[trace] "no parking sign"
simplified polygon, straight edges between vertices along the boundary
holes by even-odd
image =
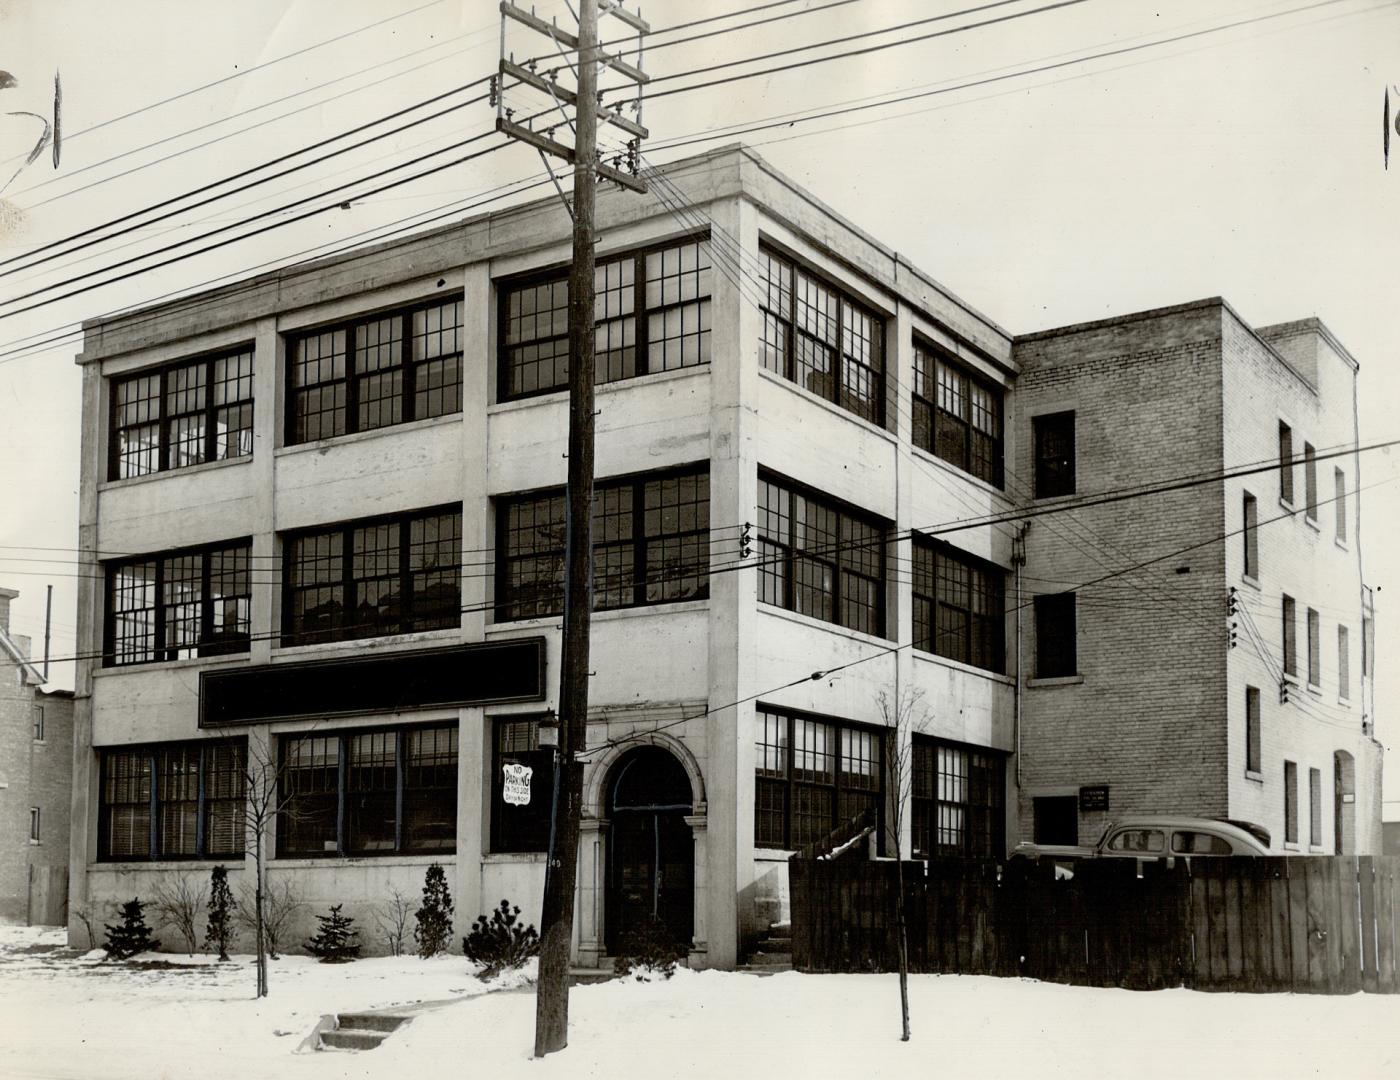
[[[515,763],[505,763],[503,767],[504,784],[503,789],[504,802],[515,805],[527,805],[530,801],[532,770],[531,766]]]

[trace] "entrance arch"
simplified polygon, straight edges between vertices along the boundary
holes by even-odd
[[[673,754],[660,746],[640,746],[623,753],[608,771],[604,786],[604,810],[609,823],[604,911],[604,942],[609,955],[616,955],[626,935],[658,919],[672,938],[690,947],[695,927],[695,862],[693,830],[686,818],[693,813],[692,786],[687,771]]]
[[[1354,854],[1356,850],[1355,823],[1355,764],[1353,756],[1345,750],[1337,750],[1334,754],[1334,822],[1335,854]]]

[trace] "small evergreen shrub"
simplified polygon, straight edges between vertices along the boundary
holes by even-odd
[[[159,948],[159,943],[152,938],[152,933],[144,918],[144,906],[138,897],[122,905],[120,910],[121,922],[116,925],[107,924],[105,948],[108,959],[125,959],[145,951],[152,951]]]
[[[343,963],[357,959],[361,946],[353,940],[359,935],[353,927],[354,918],[340,914],[343,904],[330,907],[328,915],[315,916],[321,925],[315,936],[306,943],[306,950],[319,958],[321,963]]]
[[[422,904],[415,913],[416,924],[414,934],[420,958],[426,959],[447,951],[451,938],[454,907],[443,866],[434,862],[427,869],[422,896]]]
[[[638,982],[650,981],[653,976],[668,979],[674,975],[678,962],[689,954],[688,946],[677,939],[661,919],[649,914],[645,922],[629,931],[623,937],[619,946],[619,954],[614,960],[614,971],[618,976],[634,975]]]
[[[540,945],[538,933],[532,925],[521,925],[517,921],[520,911],[519,905],[513,907],[504,898],[489,919],[484,915],[478,917],[463,945],[464,953],[468,959],[483,965],[477,976],[485,981],[506,970],[517,968],[538,953]]]
[[[214,867],[211,873],[210,896],[207,907],[207,927],[203,945],[208,952],[211,945],[217,947],[219,961],[230,960],[227,947],[232,935],[232,914],[236,905],[229,886],[226,867],[220,865]]]

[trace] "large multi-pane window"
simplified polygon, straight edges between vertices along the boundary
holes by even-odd
[[[1078,674],[1077,649],[1076,594],[1072,592],[1036,595],[1033,600],[1036,638],[1036,678],[1068,677]]]
[[[250,637],[250,541],[244,540],[215,546],[167,552],[107,564],[104,663],[109,666],[217,655],[248,650]]]
[[[1005,756],[995,751],[958,745],[915,735],[912,744],[913,766],[911,781],[912,850],[915,858],[954,856],[1000,858],[1004,853]]]
[[[296,645],[456,627],[460,624],[461,512],[454,508],[439,508],[409,515],[355,521],[328,528],[288,534],[284,539],[283,645]]]
[[[875,519],[799,489],[782,480],[760,474],[758,482],[758,506],[759,600],[880,637],[885,635],[884,603],[887,529]]]
[[[595,487],[593,519],[593,599],[596,610],[705,598],[708,594],[709,556],[709,476],[706,470],[691,468],[686,471],[603,482]],[[557,614],[563,609],[566,512],[563,492],[553,491],[502,499],[498,505],[497,617],[502,621]]]
[[[288,341],[287,442],[288,446],[462,411],[462,301],[461,297],[386,313],[293,336]]]
[[[764,328],[760,346],[761,365],[857,415],[880,426],[885,423],[884,380],[884,320],[843,291],[812,274],[792,260],[764,246],[759,253]]]
[[[1004,570],[960,552],[946,544],[927,542],[916,537],[913,547],[913,600],[914,648],[995,672],[1003,672],[1005,635]]]
[[[491,841],[491,850],[497,852],[544,852],[548,847],[554,776],[554,753],[550,747],[540,748],[538,717],[496,719],[493,727]],[[523,804],[508,803],[503,799],[505,766],[524,766],[530,770],[530,792],[528,801]]]
[[[1071,411],[1033,417],[1034,453],[1034,483],[1035,497],[1040,498],[1068,495],[1076,492],[1076,460],[1075,413]]]
[[[456,845],[458,730],[455,724],[292,736],[281,739],[278,800],[277,853],[279,857],[454,852]]]
[[[1002,485],[1002,440],[1003,394],[1000,388],[973,373],[936,348],[916,342],[914,349],[913,438],[916,445],[963,470],[998,487]]]
[[[595,382],[601,384],[647,374],[707,364],[710,360],[712,267],[706,238],[698,238],[597,261],[595,268],[594,315],[595,352]],[[507,400],[566,388],[568,380],[568,271],[560,269],[501,286],[500,399]]]
[[[240,740],[206,740],[141,747],[100,750],[100,799],[98,857],[104,860],[122,860],[218,858],[241,856],[245,848],[245,786],[246,744]]]
[[[111,432],[109,442],[109,479],[116,480],[253,454],[253,347],[249,346],[112,380],[111,391]]]
[[[881,731],[759,707],[756,712],[755,846],[794,849],[825,838],[838,827],[868,810],[874,812],[878,832],[883,835],[884,782],[883,735]]]

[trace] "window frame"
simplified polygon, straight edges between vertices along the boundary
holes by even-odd
[[[1284,760],[1284,797],[1285,843],[1297,845],[1299,838],[1298,807],[1298,787],[1297,764],[1290,760]]]
[[[595,387],[669,371],[704,368],[710,365],[713,347],[713,280],[720,270],[709,248],[710,230],[708,226],[641,246],[595,256],[595,267],[631,260],[633,264],[631,312],[598,316],[595,296],[594,334],[604,325],[630,318],[633,326],[634,373],[612,378],[599,377],[602,369],[595,366]],[[564,392],[568,389],[567,374],[564,381],[517,392],[512,392],[510,350],[522,344],[562,342],[567,350],[567,333],[532,338],[525,342],[511,342],[507,340],[512,292],[564,283],[564,304],[567,312],[569,267],[567,262],[501,278],[495,281],[497,312],[496,369],[496,401],[502,403]],[[709,271],[711,290],[690,299],[647,306],[648,281],[646,267],[648,256],[693,245],[697,246],[699,258],[709,258],[707,266],[697,267],[696,274]],[[653,372],[651,368],[651,317],[693,305],[697,305],[697,317],[702,328],[695,335],[705,340],[696,348],[701,358],[692,363],[669,366],[664,363]],[[701,316],[699,311],[709,304],[709,316]],[[660,281],[667,279],[664,269]]]
[[[914,340],[914,374],[912,391],[912,440],[914,445],[970,475],[1001,489],[1004,485],[1005,389],[959,360],[947,350],[916,336]],[[975,425],[974,388],[983,392],[995,403],[996,433],[992,436],[982,433],[989,438],[991,447],[990,468],[984,470],[976,467],[979,459],[974,453],[975,432],[982,431]],[[963,415],[959,416],[939,405],[941,395],[940,367],[957,374],[965,382],[960,402]],[[944,425],[961,425],[962,460],[942,452],[939,435]]]
[[[1298,673],[1297,654],[1296,599],[1287,594],[1282,594],[1281,599],[1282,640],[1283,654],[1283,672],[1286,677],[1290,676],[1296,680]]]
[[[760,556],[758,601],[854,631],[890,640],[887,604],[889,565],[886,549],[890,542],[890,526],[877,516],[867,512],[761,467],[758,474],[756,548]],[[873,629],[852,625],[843,618],[847,607],[846,582],[847,574],[867,582],[871,575],[843,563],[843,554],[851,550],[873,548],[879,566],[874,577]],[[832,571],[829,599],[832,618],[798,608],[798,566],[812,565]],[[797,499],[805,500],[817,509],[833,516],[831,534],[836,537],[835,545],[797,546],[799,523]],[[877,533],[877,542],[870,545],[858,541],[848,544],[845,539],[846,521]],[[785,505],[776,513],[763,503],[770,486],[782,494]],[[777,540],[767,533],[770,519],[785,524],[784,536]],[[773,594],[769,583],[777,581],[783,593],[778,601],[764,598]]]
[[[1346,544],[1348,540],[1346,475],[1342,468],[1334,468],[1335,510],[1334,539],[1341,544]]]
[[[253,574],[251,536],[192,547],[166,550],[104,562],[103,668],[126,667],[185,659],[214,657],[248,652],[251,646]],[[199,629],[197,639],[191,644],[163,645],[169,625],[168,609],[177,606],[166,602],[167,564],[177,560],[199,558]],[[122,571],[143,563],[153,563],[156,568],[149,584],[155,598],[153,608],[116,609],[117,580]],[[149,654],[143,658],[123,660],[117,636],[118,615],[150,610],[150,647],[139,651]],[[215,576],[213,556],[233,554],[241,551],[246,554],[242,574],[247,591],[212,596],[212,583]],[[246,600],[248,616],[246,632],[225,632],[227,636],[219,637],[214,633],[215,611],[219,602]],[[182,658],[179,653],[192,650],[193,656]],[[236,568],[228,573],[240,573]]]
[[[914,533],[912,558],[913,646],[915,650],[949,659],[997,674],[1005,674],[1006,604],[1005,600],[1007,571],[993,563],[968,554],[946,543]],[[948,636],[940,631],[940,616],[945,608],[963,617],[962,656],[940,648]],[[968,571],[963,588],[967,595],[965,607],[943,596],[944,577],[939,571],[945,562]],[[989,627],[991,656],[979,657],[980,627]],[[976,600],[980,588],[988,611],[978,614]],[[919,606],[921,602],[930,606],[928,618],[921,623]],[[928,632],[921,637],[921,627]],[[928,559],[926,568],[921,562]]]
[[[216,861],[242,858],[248,851],[246,832],[247,798],[246,775],[248,756],[246,737],[237,736],[203,739],[98,747],[98,793],[97,862],[141,862]],[[112,807],[140,807],[142,800],[129,800],[119,803],[109,801],[111,775],[107,762],[119,754],[145,760],[145,771],[134,776],[145,777],[147,817],[146,854],[111,854]],[[161,755],[187,754],[192,750],[199,751],[195,799],[179,798],[161,799]],[[195,853],[163,853],[162,807],[191,802],[195,804]],[[208,820],[212,804],[240,801],[242,807],[232,834],[239,842],[228,850],[210,850]],[[233,749],[238,755],[234,776],[241,793],[229,796],[210,795],[211,774],[216,763],[215,749]]]
[[[1280,488],[1279,501],[1290,509],[1294,507],[1295,482],[1295,464],[1293,458],[1293,434],[1291,425],[1280,419],[1278,425],[1279,465]]]
[[[463,514],[460,502],[393,514],[377,516],[288,531],[280,534],[282,561],[280,646],[287,648],[441,630],[461,629]],[[435,565],[426,572],[438,576],[449,573],[456,589],[455,618],[443,625],[419,626],[417,608],[418,593],[414,589],[415,578],[424,571],[413,566],[412,526],[417,522],[456,516],[456,563]],[[356,532],[387,527],[397,528],[396,558],[399,613],[397,628],[383,629],[376,623],[350,623],[345,620],[356,610],[355,591],[360,583],[389,579],[389,575],[368,573],[355,577],[356,553],[354,542]],[[339,578],[329,582],[299,584],[293,579],[304,564],[293,557],[294,545],[316,538],[339,539],[339,555],[328,557],[339,561]],[[322,630],[295,629],[296,610],[295,595],[298,590],[328,589],[340,596],[340,622]],[[358,558],[369,558],[368,551],[361,551]],[[364,626],[373,632],[355,633]],[[445,619],[449,612],[438,613]]]
[[[1318,494],[1316,452],[1314,447],[1309,443],[1304,441],[1304,475],[1305,517],[1309,522],[1316,523],[1318,519]]]
[[[656,471],[630,474],[596,481],[594,491],[593,534],[594,584],[592,593],[594,612],[708,600],[710,567],[710,512],[709,461]],[[560,499],[562,516],[567,514],[564,488],[553,487],[495,497],[496,535],[494,619],[499,623],[558,616],[563,610],[566,522],[561,521],[559,542],[547,549],[535,547],[524,553],[511,549],[511,511],[534,504],[539,507]],[[702,481],[705,491],[693,503],[677,503],[675,507],[694,507],[696,528],[650,534],[647,530],[647,493],[649,485],[688,480]],[[517,563],[541,558],[556,560],[554,579],[558,587],[534,602],[530,611],[521,613],[519,606],[527,600],[511,583],[511,567]],[[623,603],[599,603],[608,590],[597,585],[609,577],[599,574],[598,558],[610,548],[630,551],[630,600]],[[653,576],[650,549],[669,540],[685,542],[686,538],[698,538],[701,554],[693,564],[682,564],[693,572]],[[613,494],[630,490],[631,537],[619,540],[599,539],[599,519],[607,515],[606,502]],[[699,578],[699,585],[691,595],[665,596],[666,584]],[[651,586],[662,585],[658,597],[650,597]]]
[[[1322,843],[1322,798],[1321,769],[1309,767],[1309,843],[1311,847],[1320,847]]]
[[[1002,858],[1005,853],[1006,778],[1007,753],[991,748],[914,733],[911,737],[910,784],[911,857],[918,860],[945,857]],[[965,799],[944,799],[943,760],[940,750],[964,756],[966,769],[957,776]],[[941,850],[954,847],[935,842],[935,837],[943,832],[941,806],[955,807],[961,809],[961,822],[957,827],[961,835],[957,850]],[[986,816],[986,851],[978,851],[973,824],[974,812]],[[988,798],[977,802],[977,768],[984,774]],[[921,752],[932,755],[931,765],[920,762]],[[920,780],[927,776],[931,781],[926,791],[921,791]],[[949,783],[956,793],[959,784]],[[987,759],[978,764],[976,758]]]
[[[1351,696],[1350,675],[1349,629],[1346,624],[1338,623],[1338,696],[1340,701],[1349,701]]]
[[[254,414],[256,383],[256,342],[249,340],[191,357],[112,376],[108,380],[108,417],[107,480],[113,483],[219,461],[251,458],[253,454]],[[151,470],[122,475],[122,431],[151,425],[157,426],[156,465]],[[120,387],[147,378],[156,378],[156,416],[142,423],[121,425]],[[170,465],[172,447],[171,424],[176,418],[199,415],[204,425],[201,460],[177,465]],[[171,378],[177,371],[202,369],[205,405],[197,411],[175,414],[170,412]],[[248,396],[220,403],[215,402],[216,362],[246,355],[248,359]],[[239,437],[236,444],[247,449],[219,456],[220,441],[217,420],[220,412],[244,408],[248,409],[246,428],[242,425],[230,431],[246,433],[246,439]],[[236,387],[245,378],[240,373],[231,382]]]
[[[378,311],[362,312],[332,322],[285,332],[283,444],[288,447],[308,445],[363,432],[382,430],[425,419],[461,414],[463,408],[466,302],[464,292],[456,292]],[[299,402],[309,388],[337,385],[344,383],[344,430],[305,438],[298,438]],[[344,376],[299,386],[297,382],[299,351],[305,340],[344,332]],[[414,317],[421,312],[460,304],[460,319],[456,324],[458,350],[427,357],[414,357]],[[399,320],[398,358],[394,363],[361,373],[356,367],[357,353],[356,328],[391,319]],[[453,358],[457,359],[456,383],[444,383],[438,390],[456,386],[457,408],[417,417],[418,374],[429,364]],[[381,401],[398,401],[400,419],[361,426],[359,409],[362,384],[372,377],[396,370],[400,373],[400,386],[396,394],[375,399]]]
[[[1070,678],[1079,676],[1077,641],[1077,599],[1074,590],[1057,593],[1036,594],[1033,598],[1036,638],[1035,679]],[[1045,631],[1046,625],[1043,621],[1056,620],[1062,624],[1067,620],[1070,630],[1068,650],[1062,646],[1047,648]],[[1059,664],[1047,663],[1057,659]],[[1068,670],[1059,670],[1067,665]]]
[[[883,430],[887,429],[887,317],[855,294],[792,253],[766,240],[760,242],[758,284],[762,297],[758,313],[765,323],[759,351],[760,367]],[[798,309],[801,291],[799,276],[816,289],[828,291],[834,301],[832,341],[825,341],[801,327]],[[830,392],[822,393],[798,377],[799,337],[813,341],[819,348],[831,350]],[[855,364],[870,374],[869,410],[852,406],[863,399],[848,392],[847,363]],[[852,325],[857,315],[870,322],[870,363],[846,348],[856,339]],[[767,339],[771,321],[782,328],[782,344],[779,350]],[[786,286],[782,281],[775,287],[768,274],[771,265],[786,269]],[[774,356],[782,370],[769,364],[770,355],[780,351],[782,356]],[[852,320],[846,320],[849,307]]]
[[[1320,636],[1320,614],[1316,609],[1306,608],[1307,641],[1307,683],[1310,688],[1320,689],[1322,680],[1322,670]]]
[[[45,705],[36,702],[32,707],[31,718],[31,737],[34,742],[45,742]]]
[[[1245,718],[1245,744],[1246,772],[1257,774],[1262,771],[1262,700],[1259,688],[1246,685]]]
[[[1255,581],[1260,581],[1258,537],[1258,514],[1257,499],[1252,493],[1245,491],[1242,498],[1244,576]]]
[[[1034,471],[1034,497],[1038,499],[1069,496],[1077,493],[1077,410],[1062,410],[1032,417],[1032,447]],[[1065,453],[1052,456],[1046,442],[1057,435],[1066,439]]]
[[[555,768],[555,753],[552,747],[540,747],[538,743],[539,722],[545,714],[507,715],[491,717],[489,726],[491,779],[488,785],[491,793],[489,842],[491,853],[547,853],[549,832]],[[535,790],[545,795],[537,807],[531,807],[531,822],[512,823],[509,829],[505,816],[503,765],[509,762],[528,764],[532,769],[532,804]],[[528,739],[532,744],[531,749],[506,751],[501,748],[502,734],[509,725],[530,724]],[[543,827],[535,818],[538,811],[543,813]],[[533,835],[533,831],[543,831],[543,838]]]
[[[42,808],[37,806],[29,807],[30,815],[30,822],[28,842],[32,845],[42,844]]]
[[[462,755],[458,720],[439,720],[410,723],[344,728],[330,731],[312,730],[284,732],[277,735],[278,788],[277,793],[278,807],[273,858],[280,861],[328,858],[373,858],[409,855],[429,856],[456,855],[459,845],[457,822],[461,807],[459,775]],[[289,820],[297,793],[287,789],[294,770],[288,762],[289,747],[303,740],[334,740],[336,746],[335,849],[289,850]],[[412,733],[453,732],[455,744],[451,783],[421,790],[449,790],[452,809],[452,843],[446,846],[414,845],[408,843],[408,814],[411,788],[409,781],[409,740]],[[393,801],[394,835],[392,847],[356,847],[352,845],[352,772],[356,767],[351,750],[357,740],[387,734],[394,735],[393,763],[394,779]]]
[[[876,785],[873,795],[876,820],[877,853],[884,854],[886,842],[885,818],[887,790],[886,733],[892,729],[802,711],[769,706],[760,702],[754,708],[756,753],[753,842],[755,848],[796,851],[812,840],[794,844],[794,817],[800,801],[794,796],[802,789],[820,789],[831,792],[831,819],[829,828],[816,839],[827,836],[853,815],[842,816],[842,794],[855,791],[858,797],[870,794],[869,789],[842,785],[846,753],[843,732],[872,736],[878,760],[875,764]],[[827,756],[831,759],[831,780],[827,782],[797,775],[815,770],[796,768],[795,735],[798,722],[825,726],[828,730]],[[774,790],[782,789],[782,845],[775,849],[760,835],[759,814],[765,810],[758,793],[763,784]],[[769,714],[781,720],[785,742],[780,746],[785,777],[764,775],[763,763],[768,760],[765,719]],[[815,750],[803,750],[804,754],[815,755]]]

